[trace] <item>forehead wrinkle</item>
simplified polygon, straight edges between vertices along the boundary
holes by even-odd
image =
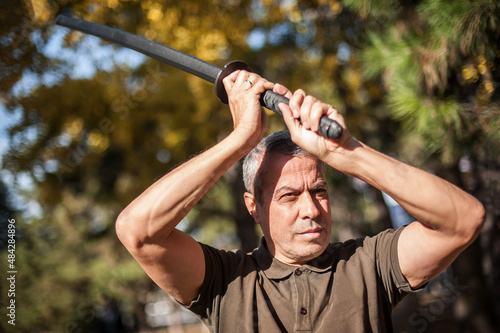
[[[293,156],[283,155],[279,153],[272,152],[264,154],[259,168],[260,180],[260,186],[263,191],[262,198],[267,197],[273,198],[276,193],[281,192],[282,186],[287,186],[293,190],[302,189],[308,182],[312,169],[315,175],[310,186],[315,186],[318,181],[326,184],[324,165],[320,161],[309,155],[301,156]],[[299,162],[300,160],[314,162],[316,168],[310,169],[311,164]],[[297,180],[299,185],[296,189]],[[283,177],[287,179],[285,181]]]
[[[297,175],[296,177],[287,179],[287,182],[281,185],[279,184],[282,179],[280,175],[275,188],[274,194],[279,194],[285,192],[301,192],[305,190],[312,191],[322,188],[327,187],[327,183],[324,174],[322,165],[319,163],[317,163],[315,177],[309,185],[309,169],[299,169],[298,171],[293,171],[292,173]],[[306,173],[302,172],[305,170]]]
[[[280,187],[276,189],[275,193],[278,194],[285,192],[296,192],[303,191],[304,187],[302,183],[300,186],[295,187],[292,185],[285,185]],[[326,188],[327,186],[327,182],[323,179],[319,178],[310,185],[312,186],[306,186],[306,187],[309,191],[313,191],[322,188]]]

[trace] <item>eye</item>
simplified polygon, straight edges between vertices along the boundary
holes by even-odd
[[[288,193],[284,193],[280,198],[280,200],[282,200],[291,201],[296,199],[298,195],[294,192],[286,192]]]
[[[327,189],[322,188],[318,188],[312,192],[312,195],[318,198],[322,199],[327,197],[328,196],[328,192]]]

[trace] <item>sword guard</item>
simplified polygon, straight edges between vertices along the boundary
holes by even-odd
[[[215,92],[220,101],[228,105],[228,96],[223,83],[223,79],[227,76],[233,72],[237,70],[248,70],[248,65],[241,61],[234,61],[227,63],[224,67],[219,73],[216,80],[215,85]]]

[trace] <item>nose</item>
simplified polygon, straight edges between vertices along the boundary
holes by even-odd
[[[308,191],[304,191],[301,196],[300,201],[300,217],[303,219],[313,219],[320,215],[320,211],[317,205],[319,204],[311,195]]]

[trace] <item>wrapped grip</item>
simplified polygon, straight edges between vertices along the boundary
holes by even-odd
[[[329,118],[325,115],[323,115],[320,120],[318,134],[330,139],[334,140],[340,138],[342,134],[342,127],[336,121]],[[286,97],[276,93],[271,90],[266,90],[261,96],[260,101],[261,105],[282,116],[282,113],[277,105],[282,102],[288,105],[290,100]]]

